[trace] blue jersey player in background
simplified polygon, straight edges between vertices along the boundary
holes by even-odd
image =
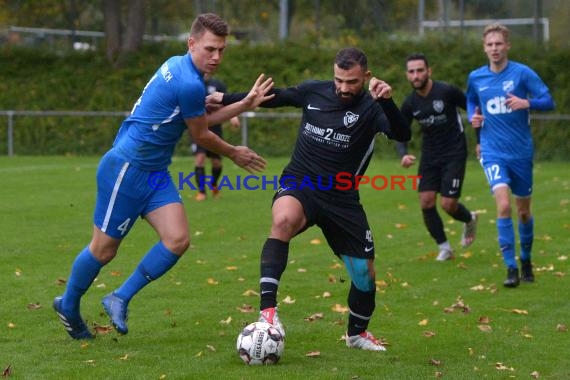
[[[538,75],[528,66],[507,59],[510,45],[508,28],[500,24],[490,24],[483,31],[483,46],[490,63],[469,73],[467,88],[467,107],[468,117],[474,128],[480,128],[480,161],[496,201],[498,241],[507,270],[507,277],[504,283],[504,287],[517,287],[521,281],[534,282],[531,259],[531,252],[534,235],[534,219],[531,212],[531,200],[533,181],[533,142],[529,122],[530,110],[553,110],[554,103],[548,88]],[[511,191],[514,196],[517,210],[520,246],[521,278],[515,257],[515,232],[511,216]]]
[[[222,59],[228,33],[228,24],[215,14],[201,14],[193,21],[188,41],[188,51],[186,55],[172,57],[165,62],[150,79],[127,119],[123,122],[112,147],[101,159],[97,171],[97,193],[92,240],[75,258],[64,294],[55,298],[53,306],[69,335],[76,340],[94,338],[80,314],[80,301],[102,268],[116,256],[120,244],[138,218],[143,217],[157,233],[159,240],[146,254],[133,272],[120,287],[103,298],[102,304],[116,330],[123,335],[127,333],[127,306],[135,294],[152,281],[157,279],[173,267],[190,245],[188,224],[181,198],[167,171],[175,146],[185,131],[189,131],[196,142],[208,149],[229,157],[239,166],[251,172],[264,170],[265,160],[247,147],[230,145],[209,130],[207,125],[219,123],[253,108],[273,96],[264,96],[273,84],[271,79],[258,78],[248,95],[242,102],[207,113],[205,107],[206,91],[203,76],[214,72]]]

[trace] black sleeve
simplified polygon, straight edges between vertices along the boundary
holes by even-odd
[[[462,110],[466,110],[466,107],[467,101],[465,93],[457,87],[449,85],[452,102],[455,106],[464,109]]]
[[[274,108],[287,106],[302,107],[304,97],[298,87],[290,87],[282,89],[277,88],[272,90],[267,94],[276,94],[273,98],[260,104],[260,107],[267,108]],[[227,93],[223,95],[222,104],[227,105],[240,101],[246,97],[248,93]]]
[[[397,141],[404,142],[411,140],[411,131],[410,124],[406,121],[404,117],[394,102],[392,98],[386,99],[382,98],[382,99],[377,100],[381,106],[390,125],[390,135],[389,137]]]

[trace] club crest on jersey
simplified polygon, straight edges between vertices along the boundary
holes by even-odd
[[[438,113],[440,113],[443,111],[444,107],[444,102],[441,100],[434,100],[432,104],[433,105],[433,109]]]
[[[345,127],[350,128],[358,121],[359,117],[360,116],[349,111],[345,114],[343,121],[344,119],[344,123]]]
[[[510,92],[514,90],[514,81],[512,80],[507,80],[509,81],[505,81],[502,83],[502,87],[505,92]]]

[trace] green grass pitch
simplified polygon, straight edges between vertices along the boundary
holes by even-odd
[[[221,200],[193,201],[194,190],[181,190],[191,227],[192,247],[171,271],[138,294],[130,304],[129,335],[120,337],[115,331],[99,334],[94,341],[80,342],[68,338],[50,305],[55,295],[61,294],[74,257],[90,241],[95,190],[96,157],[1,157],[0,162],[1,190],[0,205],[0,370],[11,379],[341,379],[530,379],[570,379],[570,332],[570,266],[570,174],[567,163],[535,163],[533,211],[535,215],[534,265],[537,282],[509,290],[501,286],[506,273],[496,241],[494,204],[479,164],[470,159],[462,199],[468,208],[481,212],[477,240],[468,250],[458,247],[462,225],[442,214],[448,235],[456,251],[455,261],[435,262],[436,248],[423,225],[415,190],[378,191],[364,185],[360,194],[375,237],[378,290],[377,307],[369,330],[389,343],[387,353],[349,350],[340,339],[345,330],[348,275],[327,246],[319,229],[313,227],[292,241],[287,271],[282,278],[279,296],[281,318],[287,330],[285,352],[278,366],[250,368],[242,363],[234,348],[241,327],[257,318],[259,254],[269,230],[272,190],[224,190]],[[82,313],[90,325],[109,326],[100,303],[102,297],[122,283],[157,237],[145,221],[138,221],[113,262],[106,266],[83,299]],[[397,161],[374,158],[367,175],[414,175],[416,168],[404,170]],[[195,166],[191,158],[177,158],[170,171],[190,174]],[[288,160],[271,157],[265,175],[278,175]],[[231,178],[248,174],[225,160],[225,175]]]

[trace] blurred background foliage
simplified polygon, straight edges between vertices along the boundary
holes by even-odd
[[[247,91],[260,72],[272,76],[279,87],[294,85],[305,79],[332,79],[332,62],[337,49],[347,46],[358,46],[368,53],[371,72],[392,84],[398,105],[411,90],[404,76],[404,60],[409,53],[421,51],[428,55],[435,79],[446,81],[465,89],[466,77],[471,70],[486,63],[480,40],[482,27],[424,29],[423,35],[419,28],[419,0],[367,0],[348,2],[321,0],[258,1],[202,0],[186,1],[138,0],[118,1],[123,43],[130,8],[144,11],[134,19],[144,23],[145,40],[137,49],[121,56],[121,60],[109,60],[105,37],[84,37],[77,33],[64,36],[35,32],[15,32],[13,27],[61,29],[73,31],[103,31],[105,27],[104,4],[110,1],[47,0],[35,1],[0,0],[0,110],[41,110],[128,111],[153,73],[167,57],[185,53],[189,25],[196,14],[209,11],[219,13],[230,23],[233,33],[217,77],[225,81],[230,91]],[[570,2],[553,0],[471,1],[438,0],[425,2],[424,20],[458,20],[461,14],[466,19],[549,17],[550,39],[545,42],[537,25],[513,26],[513,46],[509,57],[532,66],[550,87],[558,107],[552,114],[570,114],[570,75],[566,65],[570,58],[569,26]],[[14,122],[14,144],[16,154],[101,154],[109,147],[123,117],[41,117],[17,116]],[[265,155],[285,155],[291,152],[299,119],[248,119],[249,146]],[[570,159],[570,144],[560,144],[570,138],[569,120],[533,120],[538,159]],[[0,154],[6,154],[7,123],[0,117]],[[380,138],[376,154],[395,156],[394,147]],[[241,143],[241,133],[226,128],[225,136],[233,143]],[[184,137],[178,148],[178,154],[189,154],[188,139]],[[411,145],[412,151],[419,148],[418,128],[414,125],[415,138]],[[287,4],[286,31],[283,30],[283,3]],[[468,128],[468,140],[473,146],[473,135]],[[297,112],[294,108],[270,111]]]

